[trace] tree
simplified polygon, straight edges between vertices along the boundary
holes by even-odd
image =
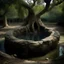
[[[0,18],[3,22],[3,27],[8,26],[7,21],[7,16],[6,15],[8,11],[10,5],[8,1],[6,0],[0,0],[0,10],[1,14],[0,12]]]
[[[40,18],[40,16],[49,11],[54,7],[62,3],[64,0],[53,0],[51,4],[50,2],[52,1],[50,0],[45,0],[43,1],[47,4],[46,5],[43,10],[36,14],[35,13],[33,9],[33,8],[35,5],[35,3],[39,0],[31,0],[33,1],[31,5],[27,2],[24,1],[26,0],[21,1],[21,0],[16,1],[22,6],[28,10],[28,16],[24,19],[25,23],[24,23],[26,26],[28,31],[34,31],[34,33],[36,29],[37,30],[39,31],[42,26],[43,28],[43,24]]]
[[[2,26],[4,27],[8,27],[7,16],[10,16],[11,10],[12,9],[14,8],[13,2],[15,1],[9,0],[0,0],[0,19],[2,22]]]

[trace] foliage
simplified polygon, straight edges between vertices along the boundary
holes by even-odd
[[[8,11],[10,4],[11,3],[7,0],[0,0],[0,11],[1,11],[0,15],[5,15]]]
[[[43,10],[44,8],[45,7],[41,5],[37,5],[33,7],[35,14],[36,14]]]
[[[6,13],[6,15],[8,15],[8,16],[14,16],[14,15],[18,15],[18,17],[23,18],[26,17],[28,15],[28,9],[26,7],[27,5],[25,1],[27,1],[29,4],[28,4],[28,6],[31,6],[33,4],[33,2],[31,3],[31,0],[30,1],[29,3],[28,0],[0,0],[0,15],[2,15]],[[42,6],[42,4],[41,5],[38,5],[38,3],[42,2],[41,3],[44,3],[44,0],[34,0],[35,1],[37,2],[37,4],[34,5],[33,9],[36,15],[37,14],[43,10],[44,10],[44,6]],[[53,12],[53,14],[51,16],[55,17],[55,15],[57,15],[59,11],[61,13],[62,11],[61,11],[61,8],[62,6],[60,6],[60,9],[58,5],[57,9],[55,8],[53,10],[48,13],[47,13],[41,17],[43,17],[43,16],[46,17],[46,16],[49,17],[50,14]],[[54,0],[55,2],[58,2],[58,0]],[[12,6],[12,4],[15,4]],[[22,4],[24,4],[22,5]],[[32,0],[33,1],[33,0]],[[60,1],[60,0],[59,1]],[[31,4],[30,3],[31,3]],[[8,13],[8,14],[7,14]]]
[[[16,9],[14,4],[13,3],[10,7],[9,5],[9,9],[6,15],[7,15],[8,18],[17,18],[18,17],[18,13]]]
[[[59,21],[63,16],[64,15],[63,12],[64,12],[63,9],[64,8],[63,3],[55,7],[50,11],[41,16],[42,20],[43,18],[46,19],[48,21],[55,22]]]
[[[19,4],[18,5],[17,3],[16,8],[18,15],[19,18],[25,18],[28,14],[28,13],[27,9],[23,7]]]

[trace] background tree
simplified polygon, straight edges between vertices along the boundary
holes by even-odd
[[[8,19],[10,16],[10,19],[12,15],[12,17],[16,14],[17,16],[17,11],[16,11],[14,2],[16,1],[8,0],[0,0],[0,19],[2,22],[2,26],[4,27],[8,27],[7,17]]]
[[[7,13],[9,9],[10,3],[9,5],[9,1],[5,0],[0,0],[0,19],[1,19],[3,23],[3,27],[8,26],[7,21]]]

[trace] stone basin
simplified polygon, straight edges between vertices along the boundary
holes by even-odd
[[[33,32],[35,33],[31,32],[26,32],[26,28],[17,28],[19,29],[12,30],[7,32],[5,36],[5,43],[4,44],[6,53],[11,54],[9,55],[14,55],[20,58],[26,58],[35,57],[39,56],[44,55],[50,51],[56,48],[58,43],[59,43],[60,35],[58,31],[49,29],[48,28],[43,31],[43,30],[39,32]]]

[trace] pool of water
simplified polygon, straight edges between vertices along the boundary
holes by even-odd
[[[2,40],[0,40],[0,51],[1,51],[5,52],[4,43],[4,39]]]
[[[20,39],[31,40],[38,41],[49,36],[51,34],[48,32],[42,32],[40,33],[27,33],[19,34],[14,37],[16,37]]]

